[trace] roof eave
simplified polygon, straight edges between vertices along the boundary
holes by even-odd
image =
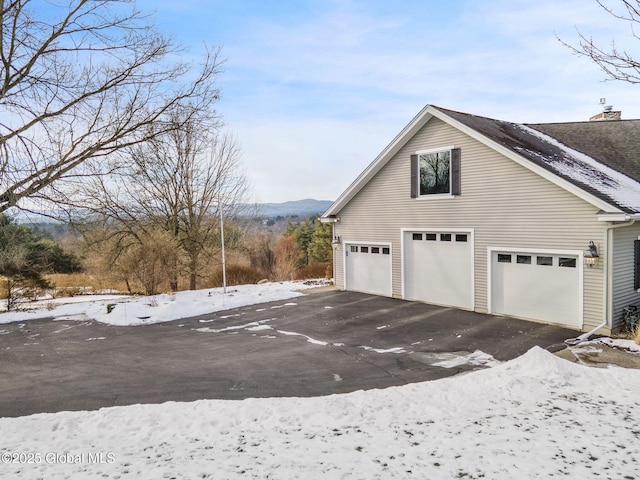
[[[640,213],[602,213],[597,215],[598,221],[603,222],[628,222],[632,220],[636,221],[640,220]]]

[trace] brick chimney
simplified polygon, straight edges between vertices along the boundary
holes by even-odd
[[[621,111],[612,111],[613,107],[611,106],[604,106],[603,112],[593,116],[588,120],[593,121],[604,121],[621,120]]]

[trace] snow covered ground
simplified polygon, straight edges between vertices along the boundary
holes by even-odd
[[[524,478],[637,478],[640,467],[640,371],[616,367],[596,368],[567,362],[537,347],[518,359],[464,375],[441,380],[385,389],[315,398],[279,398],[232,401],[214,400],[107,408],[89,412],[63,412],[16,418],[0,418],[0,478],[25,479],[141,479],[326,478],[330,479],[469,478],[503,479]],[[103,307],[57,307],[45,315],[100,315],[100,321],[139,324],[189,316],[210,308],[233,308],[244,302],[279,300],[297,295],[298,284],[274,284],[256,287],[235,287],[226,297],[215,291],[192,292],[172,299],[158,296],[155,302],[137,299],[119,305],[108,315]],[[0,322],[28,319],[7,319],[4,314]]]
[[[259,285],[244,285],[228,287],[225,294],[222,288],[178,292],[174,294],[162,294],[149,297],[97,296],[81,296],[37,302],[28,310],[0,313],[0,324],[19,321],[24,321],[50,317],[60,320],[76,319],[80,320],[91,319],[112,325],[131,326],[163,322],[201,315],[223,310],[261,303],[288,299],[303,295],[301,291],[322,285],[322,280],[310,282],[276,282]]]
[[[478,478],[496,479],[531,478],[637,478],[640,461],[640,375],[637,370],[591,368],[567,362],[537,347],[520,358],[489,369],[441,380],[379,390],[315,398],[283,398],[224,401],[217,400],[108,408],[91,412],[66,412],[0,419],[0,477],[26,479],[76,479],[93,478],[126,479],[341,478],[356,479],[419,478],[423,479]]]

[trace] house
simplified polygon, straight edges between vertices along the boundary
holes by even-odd
[[[427,105],[359,176],[322,216],[322,221],[333,223],[335,281],[339,288],[543,322],[585,331],[598,328],[607,333],[623,324],[623,307],[640,303],[640,171],[640,120],[617,120],[615,115],[601,115],[603,121],[538,124],[517,124]]]

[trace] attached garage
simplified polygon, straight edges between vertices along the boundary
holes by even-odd
[[[501,314],[564,325],[574,328],[582,328],[582,258],[580,252],[549,252],[494,250],[490,250],[490,259],[491,313]]]
[[[387,244],[355,243],[345,243],[345,289],[348,290],[385,296],[392,296],[392,278],[391,245]]]
[[[419,301],[468,309],[474,309],[473,284],[473,231],[414,231],[403,231],[403,280],[404,298]]]

